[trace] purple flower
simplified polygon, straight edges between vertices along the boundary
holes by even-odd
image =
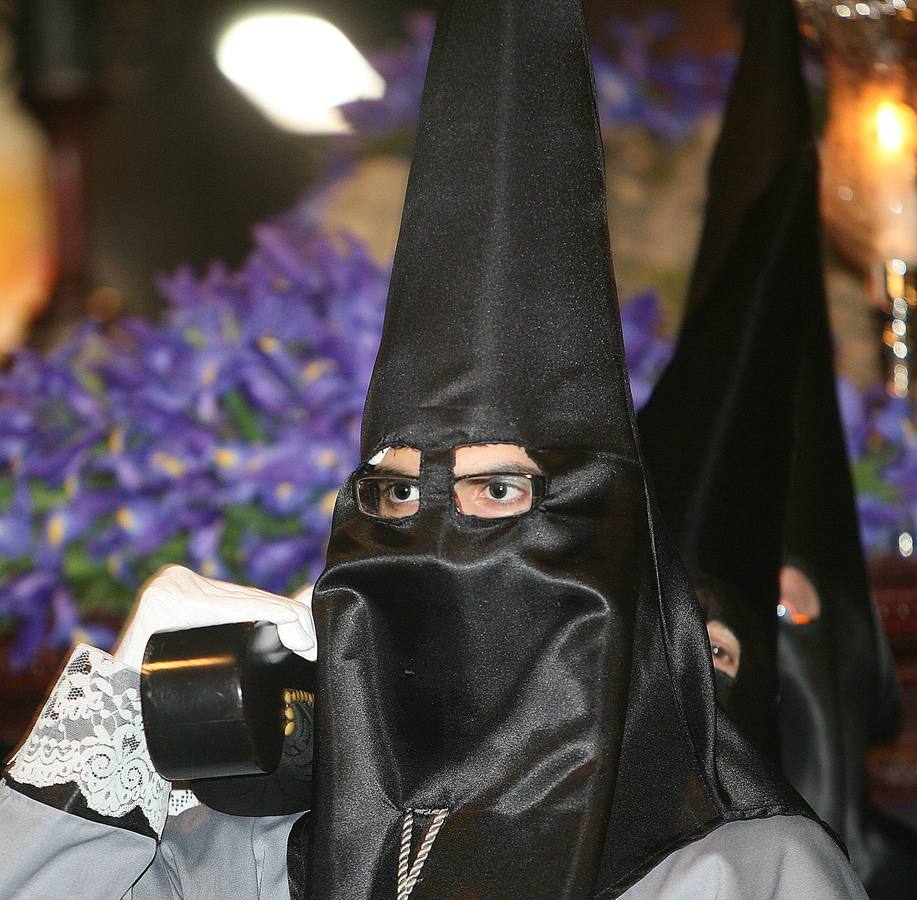
[[[34,546],[33,517],[34,513],[30,495],[24,483],[20,481],[15,484],[12,499],[8,508],[0,512],[0,559],[15,560],[28,558],[33,551]]]
[[[51,594],[51,621],[50,630],[45,642],[53,648],[64,648],[74,643],[81,642],[107,650],[111,649],[116,636],[115,632],[108,626],[95,623],[87,623],[81,617],[72,595],[65,587],[59,587]]]
[[[621,306],[621,317],[626,356],[635,408],[640,409],[649,398],[653,386],[670,358],[674,348],[673,342],[660,336],[661,305],[658,295],[652,292],[643,292]]]
[[[841,418],[845,428],[847,450],[849,458],[853,461],[859,459],[866,447],[869,431],[867,416],[867,405],[863,396],[847,378],[837,377],[836,384],[838,401]]]
[[[254,583],[267,590],[279,593],[287,593],[303,581],[302,574],[314,552],[313,541],[307,536],[293,536],[277,540],[266,541],[249,535],[243,540],[242,549],[246,559],[246,572]]]
[[[50,620],[53,594],[58,584],[58,574],[50,571],[32,571],[0,585],[0,618],[11,617],[17,624],[14,641],[10,651],[10,666],[13,672],[21,671],[32,661],[46,639]]]

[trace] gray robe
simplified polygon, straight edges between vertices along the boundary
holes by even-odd
[[[288,834],[299,815],[257,818],[231,817],[192,803],[187,794],[172,798],[172,816],[169,812],[169,786],[153,772],[142,738],[136,673],[119,668],[108,656],[92,648],[78,647],[29,735],[8,768],[15,785],[0,781],[0,899],[5,900],[174,900],[212,900],[228,896],[242,900],[289,900],[286,859]],[[830,900],[867,897],[842,853],[816,823],[796,816],[730,823],[670,855],[621,896],[629,900],[767,900],[771,898]],[[392,880],[396,878],[397,862],[392,860]]]
[[[212,900],[229,897],[251,900],[288,900],[285,841],[296,816],[253,819],[227,816],[199,806],[169,818],[159,847],[152,838],[62,812],[4,786],[0,787],[0,896],[6,900],[112,900],[123,897],[132,900]],[[867,897],[842,853],[815,822],[797,817],[778,817],[724,825],[704,838],[673,853],[621,896],[627,900],[726,900],[831,900]],[[397,875],[393,860],[392,879]]]

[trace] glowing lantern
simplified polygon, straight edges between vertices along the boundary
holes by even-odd
[[[821,43],[828,79],[828,116],[822,150],[822,207],[828,232],[835,247],[850,261],[873,277],[872,299],[877,311],[887,392],[905,398],[914,393],[917,370],[914,359],[917,354],[917,110],[917,88],[914,61],[917,57],[917,19],[912,0],[881,0],[844,4],[822,0],[798,0],[807,32]]]
[[[0,31],[0,353],[8,352],[20,343],[30,320],[49,298],[54,272],[54,236],[52,203],[48,170],[48,149],[42,130],[18,103],[8,72],[12,54],[7,37]]]

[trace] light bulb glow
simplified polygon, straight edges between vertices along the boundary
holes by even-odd
[[[917,157],[917,112],[909,103],[903,102],[899,91],[889,84],[874,93],[875,98],[869,105],[868,135],[873,151],[863,160],[870,168],[869,178],[874,182],[875,223],[876,227],[875,250],[881,259],[912,260],[917,252],[917,173],[914,168]]]
[[[350,130],[337,106],[359,99],[378,99],[385,93],[385,82],[341,31],[329,22],[314,16],[289,12],[258,12],[238,19],[223,32],[218,41],[216,59],[221,72],[275,124],[284,129],[300,133],[339,133]]]
[[[896,154],[902,152],[905,146],[907,137],[907,111],[901,104],[890,101],[882,101],[876,111],[876,124],[879,147],[887,154]]]

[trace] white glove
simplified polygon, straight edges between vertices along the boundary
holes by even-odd
[[[118,662],[137,671],[141,668],[145,647],[151,635],[158,631],[261,620],[277,623],[279,637],[284,646],[306,659],[315,661],[317,654],[317,643],[311,611],[312,588],[308,587],[290,599],[256,589],[205,578],[182,566],[172,565],[161,569],[142,589],[131,616],[112,655]]]

